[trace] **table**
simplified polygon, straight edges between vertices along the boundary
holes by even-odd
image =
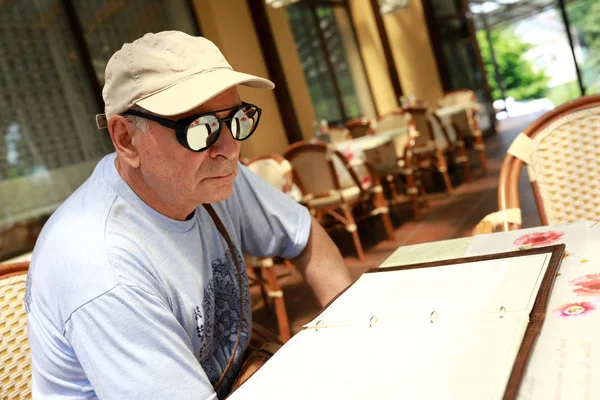
[[[489,254],[517,250],[535,245],[541,246],[559,243],[566,243],[566,252],[552,290],[543,327],[530,357],[520,389],[519,399],[569,399],[600,398],[600,368],[598,364],[600,357],[600,341],[597,334],[600,323],[600,256],[597,250],[600,246],[600,224],[595,220],[545,227],[538,227],[524,230],[499,233],[401,247],[383,262],[380,268],[442,260],[482,254]]]
[[[341,142],[335,145],[336,149],[343,153],[348,159],[350,161],[355,158],[364,160],[364,150],[369,150],[380,146],[393,140],[396,137],[408,133],[408,129],[404,128],[399,128],[377,133],[372,135],[368,135],[354,139]]]
[[[356,160],[359,161],[366,161],[364,151],[376,148],[386,144],[392,141],[397,137],[408,133],[408,129],[404,128],[398,128],[377,133],[373,135],[369,135],[338,143],[334,147],[344,155],[347,160],[351,163]],[[347,188],[355,185],[348,172],[337,158],[334,158],[334,166],[337,172],[341,188]],[[364,177],[362,171],[356,171],[360,179],[365,186],[370,185],[370,180],[366,175],[366,170]]]

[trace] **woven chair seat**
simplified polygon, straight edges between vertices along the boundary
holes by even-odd
[[[0,280],[0,399],[26,399],[31,398],[31,365],[29,346],[27,336],[27,320],[24,303],[26,274],[22,274]]]
[[[342,198],[346,203],[354,203],[358,201],[361,196],[361,192],[359,187],[355,186],[343,189],[337,191],[332,191],[330,195],[325,197],[314,198],[306,201],[309,207],[316,208],[329,207],[334,204],[339,203]]]

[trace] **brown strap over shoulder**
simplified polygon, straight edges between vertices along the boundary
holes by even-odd
[[[281,344],[268,342],[263,344],[260,348],[257,348],[250,351],[232,387],[231,392],[232,393],[236,390],[259,370],[282,346]]]
[[[224,225],[213,208],[210,204],[202,204],[211,217],[219,232],[225,241],[231,253],[232,259],[236,266],[237,272],[239,293],[240,295],[240,318],[238,322],[237,334],[235,344],[231,355],[226,366],[218,380],[214,386],[215,391],[220,387],[223,382],[225,377],[231,368],[234,358],[239,346],[243,323],[243,288],[242,267],[239,262],[238,253]]]

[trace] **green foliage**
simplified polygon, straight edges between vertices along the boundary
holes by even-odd
[[[560,105],[577,98],[580,96],[580,91],[579,86],[577,81],[572,81],[554,87],[552,88],[548,88],[545,94],[546,99],[547,98],[556,106]]]
[[[600,2],[597,0],[578,0],[567,3],[567,14],[571,25],[571,29],[577,31],[580,42],[586,51],[584,62],[581,68],[583,71],[584,81],[588,89],[587,93],[595,93],[600,92]]]
[[[523,57],[523,54],[531,48],[529,44],[523,41],[510,29],[498,29],[491,31],[491,36],[495,58],[504,87],[506,97],[514,97],[517,101],[544,97],[549,79],[544,70],[538,70],[533,63]],[[501,92],[497,81],[490,50],[485,30],[477,31],[477,37],[489,82],[492,89],[493,100],[502,99]]]

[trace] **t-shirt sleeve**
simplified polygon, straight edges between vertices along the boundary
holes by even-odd
[[[307,208],[299,204],[289,196],[262,179],[244,166],[240,165],[238,177],[236,181],[236,200],[241,226],[243,252],[251,255],[265,257],[279,256],[286,258],[294,258],[305,248],[310,233],[311,223],[311,217]]]
[[[104,399],[217,399],[216,395],[210,382],[192,351],[192,345],[188,336],[166,304],[158,297],[133,286],[119,285],[75,310],[65,325],[65,336],[72,346],[81,365],[98,397]]]

